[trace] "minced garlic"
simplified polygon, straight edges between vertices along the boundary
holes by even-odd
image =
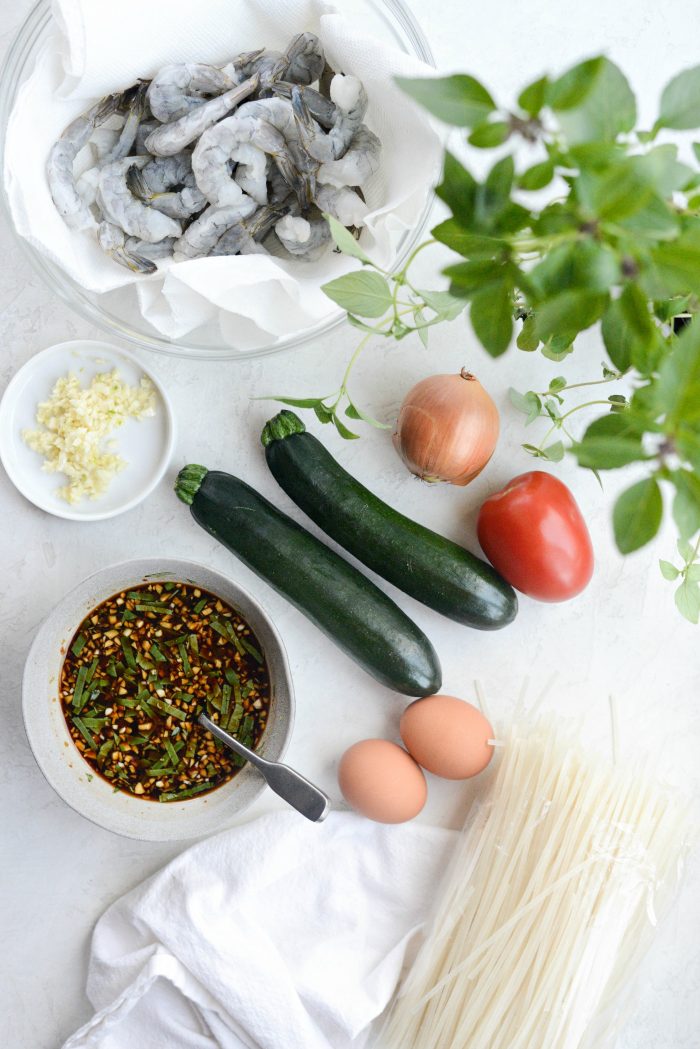
[[[129,418],[139,419],[156,414],[156,398],[153,383],[145,376],[137,387],[127,385],[115,369],[95,375],[87,387],[82,387],[79,378],[72,372],[57,380],[48,400],[38,405],[36,420],[44,429],[22,431],[23,440],[33,450],[45,456],[43,470],[51,473],[60,472],[66,475],[68,483],[57,490],[58,496],[73,505],[85,498],[97,499],[104,493],[115,475],[127,466],[126,461],[113,451],[113,442],[106,443],[106,438]]]

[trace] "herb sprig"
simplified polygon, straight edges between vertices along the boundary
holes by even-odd
[[[629,553],[652,541],[662,523],[665,488],[679,536],[682,569],[663,561],[665,578],[682,579],[675,603],[694,622],[700,618],[700,593],[696,538],[700,530],[700,320],[692,320],[700,310],[700,142],[694,144],[691,157],[680,160],[677,144],[657,141],[662,130],[685,131],[700,128],[700,66],[681,72],[664,88],[653,127],[638,129],[636,99],[623,72],[605,56],[595,56],[554,77],[542,76],[521,91],[513,108],[503,108],[485,86],[469,74],[399,82],[404,91],[437,118],[466,132],[466,144],[477,150],[499,149],[498,157],[482,181],[452,153],[446,152],[442,180],[436,192],[451,214],[432,231],[433,239],[453,250],[460,259],[447,267],[448,291],[425,291],[414,286],[408,273],[413,257],[398,272],[388,273],[372,262],[348,232],[331,224],[338,248],[360,260],[363,268],[331,282],[323,288],[365,335],[401,339],[416,331],[425,343],[429,327],[456,318],[467,304],[474,336],[493,358],[503,355],[516,337],[518,349],[561,363],[574,351],[578,334],[599,324],[607,359],[600,384],[625,377],[625,392],[606,396],[604,387],[580,404],[563,404],[575,386],[558,374],[545,390],[510,394],[529,425],[546,415],[550,430],[539,443],[524,446],[533,456],[557,463],[568,452],[589,470],[635,469],[637,476],[613,506],[613,529],[620,552]],[[337,392],[327,398],[285,399],[286,403],[313,409],[321,421],[334,424],[343,437],[354,437],[337,413],[374,423],[350,398],[347,380],[363,344],[355,352]],[[594,415],[580,437],[569,429],[571,415],[584,409]],[[528,167],[520,164],[523,143],[532,153]]]

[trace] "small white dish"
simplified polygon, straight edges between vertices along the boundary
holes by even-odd
[[[62,518],[79,521],[99,521],[118,515],[134,507],[149,495],[163,477],[172,456],[175,439],[175,426],[172,408],[165,389],[151,371],[129,352],[105,343],[89,340],[74,340],[49,347],[32,357],[12,378],[0,402],[0,459],[11,481],[24,496],[42,510]],[[57,490],[65,481],[64,474],[43,472],[43,457],[23,443],[22,432],[26,429],[37,429],[36,414],[38,404],[48,398],[57,380],[72,371],[86,386],[95,375],[115,368],[127,384],[136,385],[144,375],[152,382],[156,395],[156,415],[138,421],[130,419],[114,432],[115,449],[128,464],[111,482],[106,492],[96,500],[85,500],[73,506],[57,495]]]
[[[218,832],[227,826],[268,789],[262,776],[249,764],[211,793],[179,802],[158,803],[115,791],[110,783],[95,773],[76,748],[68,730],[59,697],[60,675],[67,647],[84,617],[111,595],[153,579],[189,582],[215,594],[242,614],[259,641],[268,667],[271,695],[269,718],[256,752],[273,761],[282,760],[292,734],[295,704],[291,674],[283,642],[263,606],[234,580],[195,562],[166,558],[136,560],[104,568],[83,581],[52,608],[36,634],[26,660],[22,688],[22,703],[25,728],[32,752],[47,781],[68,805],[92,822],[115,833],[140,840],[161,841],[186,840]]]

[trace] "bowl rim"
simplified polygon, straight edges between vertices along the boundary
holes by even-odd
[[[50,505],[46,502],[37,500],[25,487],[23,476],[10,461],[0,432],[0,460],[10,480],[23,497],[44,512],[63,519],[87,523],[106,520],[120,515],[133,509],[150,496],[163,478],[173,457],[177,436],[175,413],[167,390],[155,374],[137,357],[127,349],[95,339],[72,339],[51,345],[31,356],[13,375],[0,398],[0,419],[11,407],[13,394],[28,370],[38,367],[37,363],[53,354],[70,348],[108,352],[124,358],[130,362],[151,381],[162,403],[167,428],[165,445],[157,467],[147,484],[134,496],[124,503],[108,511],[78,512],[70,509],[70,505]]]
[[[341,309],[332,310],[326,318],[308,327],[253,349],[242,350],[226,345],[198,344],[187,335],[183,341],[175,341],[155,332],[142,331],[103,309],[89,293],[16,232],[5,185],[5,142],[8,123],[20,81],[20,74],[31,54],[37,38],[53,18],[51,0],[37,0],[13,36],[0,69],[0,203],[15,241],[45,284],[75,313],[107,334],[165,356],[202,360],[250,360],[287,352],[310,343],[344,324],[347,314]],[[409,46],[410,53],[435,69],[435,59],[428,40],[419,23],[404,0],[373,0],[401,31]],[[412,229],[405,231],[392,266],[400,268],[420,241],[428,227],[435,198],[433,186],[426,188],[425,204]]]
[[[44,779],[61,801],[89,823],[122,837],[144,841],[188,841],[218,833],[234,823],[255,802],[265,793],[267,786],[261,776],[244,801],[237,800],[235,796],[228,799],[231,810],[228,815],[213,817],[201,809],[202,802],[223,790],[246,771],[245,766],[232,778],[203,799],[187,799],[179,804],[189,806],[185,811],[192,819],[196,814],[202,816],[203,828],[176,833],[145,821],[124,828],[85,811],[77,800],[66,797],[39,742],[34,723],[36,715],[30,708],[33,701],[30,694],[34,684],[33,677],[38,654],[48,645],[47,634],[70,602],[84,589],[104,576],[129,573],[134,585],[145,580],[147,574],[187,579],[187,573],[203,572],[230,587],[251,604],[264,623],[275,646],[274,659],[276,670],[270,669],[271,692],[276,679],[282,684],[287,699],[285,719],[273,760],[281,762],[290,744],[295,724],[296,704],[293,679],[285,644],[271,616],[255,595],[231,577],[203,563],[187,559],[145,556],[107,565],[83,578],[55,603],[37,628],[25,658],[21,686],[22,721],[28,744],[36,764]],[[82,764],[76,763],[75,780],[79,780],[84,766],[90,768],[75,748]],[[138,805],[140,800],[120,791],[118,795],[130,805]],[[117,591],[111,585],[100,590],[104,594],[93,607]],[[46,689],[41,703],[48,706],[51,698],[51,686]],[[140,804],[150,805],[153,812],[159,812],[156,803],[148,801]],[[74,624],[65,631],[67,635],[80,624]],[[235,600],[217,594],[234,606]],[[62,709],[59,720],[66,722]],[[167,809],[174,810],[174,803],[170,803]]]

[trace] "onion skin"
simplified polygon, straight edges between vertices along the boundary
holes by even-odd
[[[493,455],[499,434],[499,415],[495,404],[481,384],[470,372],[463,369],[460,373],[434,375],[420,382],[409,391],[401,407],[393,442],[404,463],[412,473],[429,482],[441,481],[464,487],[481,472]]]

